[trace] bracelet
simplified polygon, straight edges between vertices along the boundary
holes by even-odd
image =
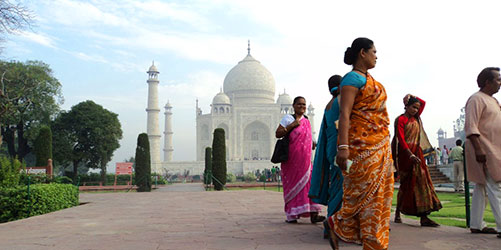
[[[338,149],[348,149],[349,147],[349,145],[343,144],[342,145],[338,145]]]

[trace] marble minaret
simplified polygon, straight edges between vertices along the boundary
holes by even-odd
[[[164,138],[164,162],[170,162],[172,161],[173,153],[173,145],[172,138],[173,134],[172,129],[172,106],[169,101],[168,101],[166,105],[165,106],[165,117]]]
[[[148,105],[146,109],[147,115],[147,132],[149,140],[150,145],[151,167],[151,171],[155,173],[160,173],[161,169],[160,148],[160,143],[161,135],[159,129],[159,116],[160,110],[158,106],[158,87],[159,83],[158,76],[159,72],[156,67],[153,63],[147,72],[148,74],[148,78],[147,82],[149,86],[148,89]]]

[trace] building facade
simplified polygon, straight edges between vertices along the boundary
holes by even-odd
[[[210,112],[204,114],[196,101],[196,161],[190,162],[174,162],[171,157],[166,157],[161,164],[161,169],[167,170],[171,173],[182,173],[188,170],[193,175],[202,174],[204,170],[205,147],[212,147],[213,131],[217,128],[224,128],[226,140],[226,154],[228,171],[237,174],[241,174],[258,169],[271,168],[272,164],[270,160],[276,140],[275,131],[284,114],[293,114],[292,99],[285,91],[275,98],[275,81],[271,73],[257,60],[251,56],[249,47],[246,56],[228,72],[223,82],[223,86],[214,97],[210,106]],[[169,103],[166,112],[166,130],[171,127],[170,123],[176,121],[172,119],[172,107]],[[314,130],[314,108],[310,103],[307,114]],[[165,153],[173,153],[172,139],[165,139]],[[171,130],[164,132],[165,136],[173,134]]]

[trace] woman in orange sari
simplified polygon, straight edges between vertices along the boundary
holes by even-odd
[[[338,239],[348,242],[362,244],[364,249],[387,249],[389,241],[389,228],[394,179],[391,167],[392,163],[389,134],[389,119],[385,105],[387,97],[384,86],[375,80],[367,71],[375,67],[377,58],[376,49],[372,41],[366,38],[356,38],[345,53],[344,62],[349,65],[353,65],[353,70],[345,75],[341,83],[341,100],[339,126],[338,151],[336,162],[343,171],[344,180],[343,187],[343,204],[341,209],[325,221],[324,225],[329,233],[329,241],[333,249],[338,249]]]
[[[433,211],[438,211],[442,206],[435,192],[429,171],[424,156],[429,154],[434,150],[429,141],[423,128],[420,116],[424,109],[425,105],[425,101],[409,94],[404,97],[405,113],[396,118],[395,123],[395,133],[397,145],[395,147],[398,151],[394,152],[394,157],[400,178],[400,186],[397,198],[397,205],[395,213],[395,223],[402,223],[400,213],[416,216],[420,217],[420,226],[435,227],[440,225],[427,217]]]

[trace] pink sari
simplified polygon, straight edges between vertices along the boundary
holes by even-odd
[[[321,206],[311,201],[311,199],[307,196],[310,188],[310,183],[312,168],[311,160],[312,144],[311,126],[309,120],[303,117],[300,121],[300,125],[291,131],[289,135],[289,152],[288,161],[281,163],[281,172],[283,184],[283,190],[285,206],[284,208],[288,221],[297,219],[300,217],[309,217],[311,212],[321,212]]]

